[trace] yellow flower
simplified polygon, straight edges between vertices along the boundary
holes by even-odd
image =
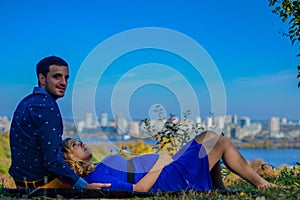
[[[240,195],[241,197],[245,197],[246,195],[243,191],[239,193],[241,194]]]
[[[255,200],[263,200],[267,199],[263,196],[259,196],[255,198],[257,199]]]

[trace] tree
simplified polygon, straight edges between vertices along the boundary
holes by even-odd
[[[289,29],[287,33],[283,33],[284,36],[289,38],[293,46],[294,45],[299,45],[300,43],[300,0],[269,0],[269,6],[272,7],[272,12],[279,16],[281,18],[282,22],[286,22],[288,20],[289,25]],[[299,80],[300,76],[300,65],[299,64],[297,68],[298,72],[297,77]],[[298,87],[300,87],[300,80],[298,83]],[[300,57],[300,53],[296,55],[298,56],[296,57]]]

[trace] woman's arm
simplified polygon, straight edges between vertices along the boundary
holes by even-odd
[[[165,166],[169,164],[174,161],[173,160],[172,157],[166,154],[163,154],[162,156],[161,154],[156,162],[147,174],[140,180],[135,184],[133,186],[133,191],[140,192],[148,192],[154,184],[155,183],[164,167]]]

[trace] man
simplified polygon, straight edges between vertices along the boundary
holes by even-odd
[[[57,99],[63,97],[67,87],[69,76],[68,64],[61,58],[54,56],[43,58],[36,66],[36,72],[38,80],[38,87],[34,88],[33,93],[24,98],[17,107],[13,117],[10,132],[10,140],[11,156],[12,162],[9,171],[15,182],[18,188],[66,188],[70,187],[78,189],[97,189],[110,186],[110,184],[103,184],[99,183],[89,184],[82,178],[77,175],[65,162],[61,151],[62,145],[63,124],[59,108],[56,102]]]

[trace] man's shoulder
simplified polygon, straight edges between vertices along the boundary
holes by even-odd
[[[31,94],[30,94],[23,98],[21,102],[24,103],[28,103],[33,104],[37,102],[50,102],[54,101],[45,94],[41,93],[33,93]]]
[[[46,94],[42,93],[32,93],[23,98],[19,104],[19,107],[37,107],[41,108],[43,107],[47,108],[48,107],[52,107],[56,104],[54,100]]]

